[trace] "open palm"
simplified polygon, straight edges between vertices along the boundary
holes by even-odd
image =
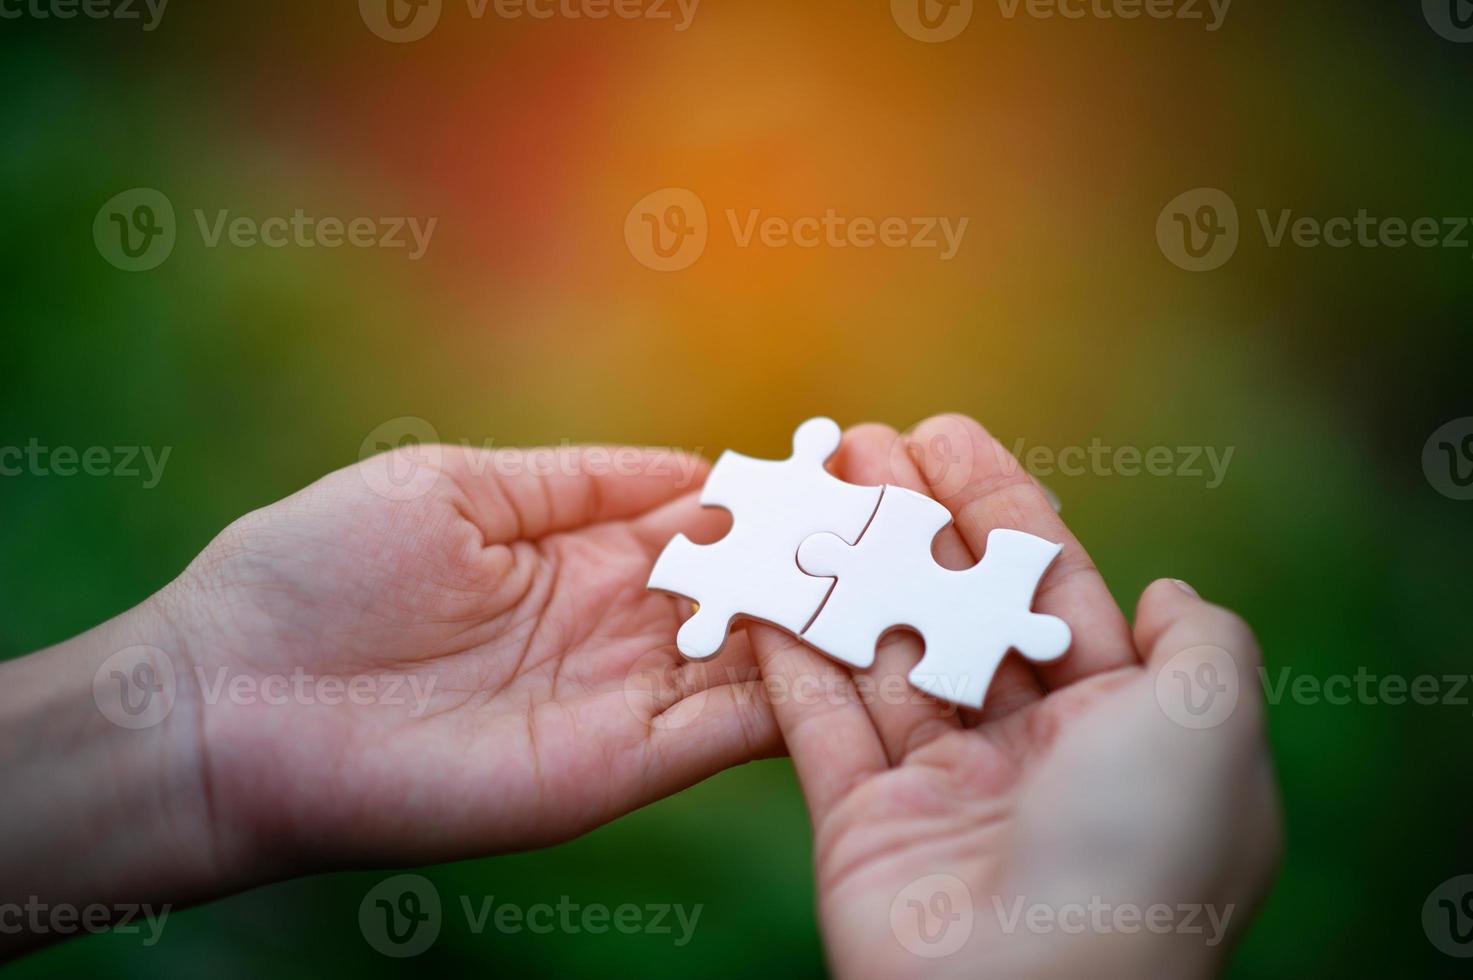
[[[426,861],[549,844],[583,831],[737,763],[780,751],[781,737],[761,695],[744,636],[735,636],[720,667],[683,664],[672,643],[686,604],[643,588],[655,555],[674,532],[722,521],[695,501],[706,464],[666,452],[622,448],[527,452],[410,445],[346,469],[233,524],[194,562],[177,587],[193,594],[180,624],[208,790],[222,848],[237,840],[277,854],[294,869],[363,860]]]
[[[1013,657],[1003,663],[982,713],[954,711],[906,688],[902,680],[921,655],[919,638],[895,632],[883,640],[873,669],[856,674],[775,629],[753,625],[748,632],[813,817],[820,919],[837,976],[1210,976],[1268,887],[1277,858],[1279,817],[1259,703],[1248,690],[1258,655],[1254,637],[1234,615],[1207,605],[1174,581],[1157,582],[1144,596],[1133,632],[1086,555],[1030,476],[975,421],[950,415],[925,422],[907,438],[879,425],[849,431],[835,463],[840,476],[858,483],[891,482],[933,494],[951,509],[956,522],[936,541],[937,558],[953,568],[975,563],[992,527],[1018,528],[1066,545],[1041,585],[1036,609],[1066,619],[1076,639],[1068,657],[1035,670]],[[1205,662],[1243,678],[1236,708],[1201,730],[1158,691],[1156,679],[1170,659],[1173,669],[1193,670]],[[1158,915],[1149,931],[1140,922],[1145,914]]]

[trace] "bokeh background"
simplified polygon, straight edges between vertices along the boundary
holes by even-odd
[[[675,19],[508,18],[449,0],[424,38],[397,44],[374,33],[372,3],[170,3],[157,22],[39,18],[30,5],[0,22],[0,364],[0,445],[172,447],[162,479],[21,474],[0,481],[0,656],[18,656],[79,632],[160,588],[228,521],[355,460],[384,421],[423,418],[446,441],[513,445],[610,440],[781,455],[794,423],[813,414],[907,426],[939,410],[972,413],[1012,446],[1209,447],[1234,454],[1220,486],[1203,476],[1046,476],[1125,607],[1154,576],[1177,575],[1250,618],[1276,675],[1469,673],[1470,504],[1439,491],[1423,462],[1429,435],[1473,411],[1473,248],[1271,248],[1257,215],[1473,216],[1473,49],[1436,30],[1438,3],[1235,0],[1215,31],[1204,20],[1042,19],[979,0],[960,35],[938,44],[915,39],[886,1],[703,0],[684,31]],[[426,869],[449,905],[461,893],[513,902],[703,903],[692,942],[651,935],[480,935],[449,923],[432,949],[406,964],[379,956],[357,931],[357,904],[381,872],[292,881],[173,915],[158,947],[117,935],[75,940],[12,965],[11,974],[385,976],[425,968],[513,975],[821,975],[806,815],[786,761],[735,770],[561,848]],[[1269,709],[1289,823],[1288,858],[1276,891],[1236,956],[1232,977],[1460,974],[1424,935],[1420,909],[1433,887],[1473,868],[1467,761],[1473,706],[1297,703]],[[205,247],[193,214],[288,215],[438,218],[429,250]],[[963,245],[949,262],[934,249],[739,247],[726,217],[818,215],[969,218]],[[1242,238],[1232,259],[1210,272],[1184,272],[1157,246],[1157,217],[1179,193],[1219,187],[1237,204]],[[121,271],[93,238],[94,217],[115,194],[142,186],[164,193],[177,213],[175,250],[150,272]],[[692,191],[708,212],[705,253],[680,272],[650,270],[624,236],[631,207],[664,187]]]

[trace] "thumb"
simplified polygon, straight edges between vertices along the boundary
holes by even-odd
[[[1267,741],[1259,643],[1249,625],[1236,613],[1202,600],[1191,587],[1175,579],[1162,579],[1147,587],[1139,602],[1133,632],[1160,710],[1178,726],[1177,737],[1157,738],[1156,748],[1178,759],[1181,764],[1163,769],[1196,777],[1200,785],[1216,787],[1200,796],[1212,802],[1205,811],[1226,814],[1237,862],[1228,876],[1238,878],[1248,894],[1265,895],[1278,865],[1283,847],[1282,810]]]
[[[1248,624],[1236,613],[1202,600],[1190,586],[1176,579],[1160,579],[1146,589],[1138,604],[1134,632],[1137,648],[1157,686],[1158,699],[1170,717],[1185,727],[1203,729],[1227,723],[1261,729],[1264,710],[1259,692],[1262,658],[1258,642]]]

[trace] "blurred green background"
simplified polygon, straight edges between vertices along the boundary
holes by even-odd
[[[447,0],[432,31],[402,44],[378,36],[373,3],[169,4],[159,19],[58,19],[6,0],[0,26],[0,253],[4,334],[0,445],[170,447],[163,478],[0,476],[0,656],[16,657],[72,635],[140,601],[170,579],[228,522],[356,459],[374,428],[401,415],[426,419],[444,441],[520,445],[608,440],[780,456],[795,422],[814,414],[908,426],[937,410],[971,413],[1012,446],[1208,447],[1233,454],[1225,476],[1046,475],[1125,608],[1152,578],[1172,574],[1243,613],[1261,633],[1271,674],[1466,674],[1473,504],[1439,491],[1423,450],[1435,429],[1473,414],[1473,232],[1460,248],[1272,247],[1258,216],[1473,216],[1473,46],[1450,40],[1438,4],[1236,0],[1216,28],[1192,19],[1039,18],[978,2],[957,37],[929,44],[905,32],[903,4],[704,0],[684,31],[675,20],[506,17]],[[703,904],[692,942],[654,935],[472,935],[453,911],[431,950],[404,963],[374,953],[357,929],[358,902],[383,873],[342,874],[283,884],[172,915],[158,947],[117,935],[75,940],[10,966],[11,975],[385,975],[426,968],[528,975],[819,975],[824,967],[813,919],[808,822],[788,764],[775,760],[728,773],[561,848],[426,869],[445,901]],[[1466,757],[1473,706],[1294,703],[1269,709],[1289,824],[1288,858],[1276,891],[1236,956],[1232,977],[1461,974],[1422,932],[1421,904],[1441,881],[1473,870]],[[438,218],[425,255],[381,248],[207,247],[193,213],[289,217],[299,208],[312,215]],[[740,247],[726,215],[824,215],[969,218],[960,250]],[[1170,262],[1155,233],[1168,201],[1197,187],[1221,188],[1237,205],[1241,242],[1224,265],[1193,274]],[[623,230],[636,201],[670,186],[696,193],[709,215],[706,251],[689,269],[653,272]],[[94,220],[113,196],[138,186],[158,190],[176,211],[176,247],[156,269],[124,272],[93,237]]]

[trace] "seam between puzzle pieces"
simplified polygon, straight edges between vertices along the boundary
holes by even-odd
[[[823,611],[838,583],[838,576],[814,576],[807,572],[798,561],[798,556],[796,551],[792,559],[800,572],[815,578],[832,578],[823,599],[801,629],[796,635],[801,639]],[[871,527],[878,513],[886,492],[889,488],[890,484],[882,484],[879,488],[881,494],[877,497],[875,507],[853,542],[845,542],[851,547],[856,547]]]

